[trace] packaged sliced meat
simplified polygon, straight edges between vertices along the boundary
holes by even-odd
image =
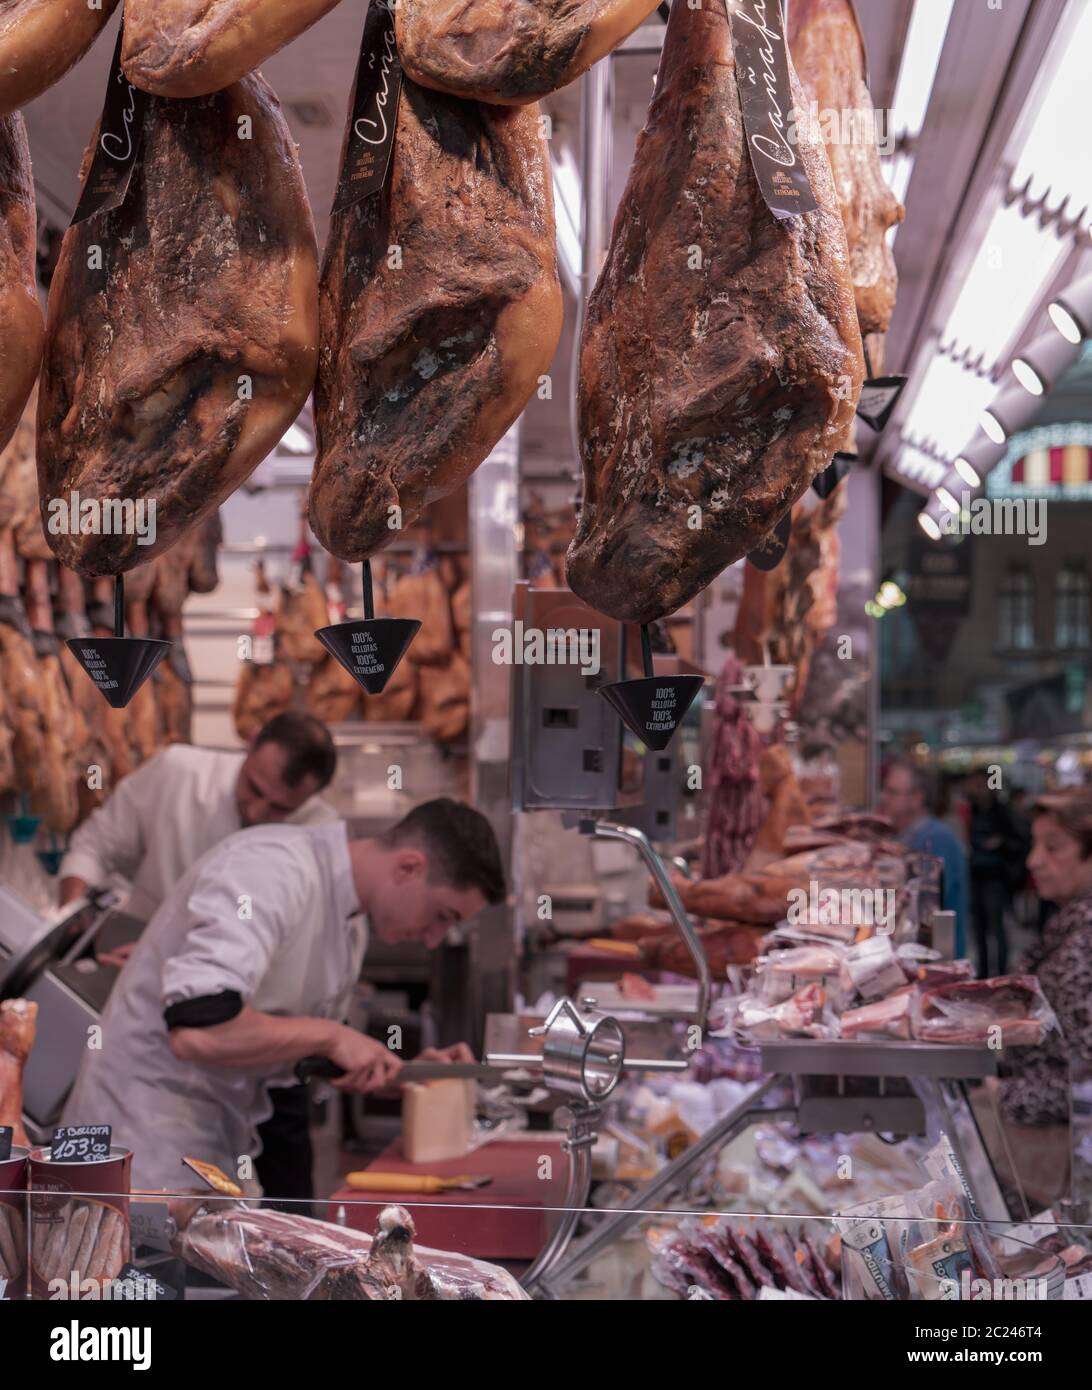
[[[826,1013],[827,995],[820,985],[813,983],[798,989],[786,1002],[771,1004],[753,996],[745,995],[740,999],[735,1021],[737,1035],[748,1041],[774,1040],[779,1038],[808,1036],[819,1038],[836,1036],[836,1024],[832,1016]]]
[[[27,104],[59,80],[84,54],[107,23],[119,0],[99,0],[93,4],[86,0],[5,0],[0,9],[0,117]]]
[[[895,305],[897,274],[887,232],[903,220],[904,210],[884,178],[877,141],[874,104],[865,81],[865,48],[851,0],[794,0],[789,9],[788,35],[793,62],[810,103],[810,119],[820,121],[847,236],[850,268],[861,334],[887,332]],[[840,118],[835,127],[821,118],[833,112]]]
[[[846,969],[858,995],[865,1002],[886,996],[902,988],[906,980],[906,974],[897,959],[889,935],[877,935],[851,945],[845,950],[845,961]]]
[[[620,44],[655,9],[657,0],[399,0],[396,10],[397,48],[404,71],[417,83],[467,99],[496,104],[524,104],[546,96],[569,83]]]
[[[975,975],[974,963],[968,959],[919,962],[912,970],[911,977],[916,984],[925,988],[973,979]]]
[[[36,271],[36,206],[29,150],[23,118],[18,114],[0,115],[0,451],[4,448],[15,431],[38,374],[44,339],[44,323],[37,292]],[[4,53],[5,11],[0,9],[0,74],[5,75],[0,87],[0,114],[5,102],[7,75]]]
[[[911,1035],[911,1014],[916,991],[908,985],[885,998],[842,1013],[840,1023],[842,1037],[849,1039],[867,1037],[909,1039]]]
[[[766,203],[748,151],[730,22],[725,5],[672,5],[653,98],[616,217],[606,262],[589,302],[580,349],[579,427],[585,487],[579,523],[566,563],[570,587],[594,608],[620,620],[646,623],[678,610],[728,565],[756,548],[829,462],[854,412],[864,372],[842,217],[822,141],[803,126],[793,152],[808,175],[817,210],[778,218]],[[804,94],[790,72],[793,103],[799,110]]]
[[[271,1210],[244,1208],[218,1204],[215,1210],[194,1209],[174,1240],[177,1254],[186,1262],[229,1285],[245,1297],[258,1300],[362,1301],[394,1299],[429,1300],[522,1300],[528,1298],[513,1278],[500,1268],[465,1256],[414,1247],[415,1230],[410,1214],[400,1207],[385,1207],[379,1214],[374,1238],[333,1224]]]
[[[1049,1027],[1057,1026],[1053,1014],[1034,975],[997,977],[984,980],[963,980],[924,990],[917,994],[913,1015],[913,1034],[918,1040],[953,1043],[987,1043],[1007,1046],[1039,1044]]]
[[[44,518],[52,501],[113,502],[97,533],[49,532],[49,542],[60,560],[87,576],[119,574],[164,552],[235,490],[276,444],[302,408],[312,384],[317,360],[317,256],[314,228],[297,151],[274,94],[259,76],[250,76],[217,95],[182,102],[149,97],[142,123],[140,153],[124,203],[68,228],[51,286],[38,414],[38,472]],[[120,529],[112,515],[123,499],[132,504],[133,525],[122,512]],[[144,526],[137,526],[137,502],[144,508]]]
[[[192,98],[217,92],[258,68],[268,58],[334,7],[337,0],[214,0],[126,0],[122,62],[126,77],[134,86],[163,97]]]
[[[562,310],[548,156],[536,107],[507,109],[458,100],[403,81],[389,172],[382,190],[333,216],[321,281],[321,351],[315,398],[317,457],[310,490],[309,516],[313,530],[326,549],[346,561],[363,560],[398,538],[428,504],[452,492],[469,477],[519,415],[552,361],[560,332]]]

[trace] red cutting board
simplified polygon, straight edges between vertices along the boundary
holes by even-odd
[[[466,1174],[490,1174],[494,1180],[490,1186],[472,1191],[451,1190],[435,1194],[362,1192],[342,1186],[331,1196],[328,1219],[335,1220],[338,1206],[343,1204],[348,1226],[372,1234],[378,1207],[396,1203],[410,1211],[416,1227],[418,1244],[489,1260],[532,1260],[544,1245],[552,1216],[547,1209],[560,1207],[564,1201],[568,1172],[568,1155],[562,1150],[559,1133],[542,1132],[490,1143],[459,1159],[415,1165],[403,1158],[400,1141],[394,1142],[367,1167],[379,1171],[429,1174],[444,1177]]]

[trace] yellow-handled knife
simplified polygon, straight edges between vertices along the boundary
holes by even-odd
[[[493,1180],[490,1175],[460,1175],[448,1178],[426,1174],[381,1172],[373,1170],[363,1170],[348,1173],[346,1183],[351,1189],[366,1191],[392,1191],[414,1193],[436,1193],[448,1190],[475,1190],[491,1184]]]

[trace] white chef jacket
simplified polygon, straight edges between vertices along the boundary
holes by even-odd
[[[108,800],[74,831],[60,868],[60,877],[76,876],[95,886],[105,884],[115,872],[132,884],[132,893],[124,908],[125,913],[146,923],[174,886],[204,853],[241,829],[234,789],[246,752],[224,752],[177,744],[166,747],[121,781]],[[316,796],[309,799],[283,824],[320,824],[338,819],[332,807]]]
[[[61,1120],[65,1124],[112,1124],[114,1143],[133,1149],[133,1186],[176,1190],[188,1186],[182,1156],[209,1159],[235,1177],[240,1157],[260,1151],[257,1128],[272,1112],[267,1087],[292,1083],[292,1066],[282,1063],[246,1068],[211,1067],[176,1059],[170,1050],[163,1010],[176,1002],[235,990],[255,1009],[277,1015],[343,1019],[364,957],[366,930],[353,882],[345,823],[309,827],[263,825],[238,832],[204,856],[169,894],[148,924],[111,993],[102,1021],[101,1048],[87,1050]]]

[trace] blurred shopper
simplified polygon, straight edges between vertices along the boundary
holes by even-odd
[[[1005,974],[1008,962],[1008,945],[1005,916],[1024,873],[1027,846],[1007,807],[991,787],[985,770],[976,770],[967,778],[966,789],[970,807],[969,845],[970,855],[971,914],[979,978]]]
[[[1032,849],[1028,862],[1041,896],[1059,905],[1045,928],[1043,940],[1033,945],[1017,963],[1018,973],[1034,974],[1056,1015],[1060,1030],[1049,1032],[1041,1045],[1006,1048],[1001,1062],[1003,1080],[983,1088],[988,1096],[998,1098],[1012,1162],[1033,1210],[1065,1195],[1069,1185],[1069,1157],[1076,1147],[1070,1134],[1071,1086],[1092,1073],[1092,791],[1081,788],[1041,797],[1033,806]],[[1003,1146],[995,1145],[995,1159],[1007,1169]],[[984,1108],[979,1102],[976,1107],[981,1119]]]
[[[962,956],[966,948],[966,930],[968,913],[966,855],[954,832],[943,822],[930,813],[930,779],[925,771],[909,761],[895,761],[887,766],[881,796],[881,809],[895,827],[901,842],[914,853],[934,855],[943,862],[942,907],[956,913],[956,956]]]

